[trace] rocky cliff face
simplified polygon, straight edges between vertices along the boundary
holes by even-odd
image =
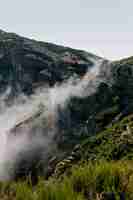
[[[53,86],[57,83],[61,83],[73,76],[77,78],[82,78],[85,74],[89,68],[93,67],[94,63],[101,58],[97,56],[93,55],[86,52],[56,45],[48,43],[40,42],[33,40],[21,37],[15,34],[11,33],[7,33],[1,30],[0,33],[0,93],[4,92],[7,87],[11,88],[10,96],[18,95],[20,93],[24,93],[28,95],[34,92],[34,89],[41,86],[45,87],[45,85]],[[132,82],[133,74],[133,65],[131,61],[133,59],[128,59],[123,61],[111,63],[107,61],[103,61],[102,71],[103,81],[101,81],[95,93],[94,94],[84,98],[72,98],[68,106],[69,110],[69,114],[74,121],[74,125],[79,124],[85,122],[89,124],[89,127],[86,128],[88,133],[88,128],[93,127],[89,132],[93,132],[94,127],[96,124],[90,125],[94,118],[100,122],[100,116],[107,115],[107,107],[109,110],[115,105],[119,106],[118,113],[122,111],[126,113],[132,110],[132,92],[133,80]],[[108,77],[108,70],[110,70],[110,73]],[[62,119],[63,122],[63,116]]]
[[[94,63],[99,62],[102,58],[88,53],[84,51],[76,50],[66,47],[58,46],[53,44],[41,42],[21,37],[15,34],[0,31],[0,94],[4,93],[9,86],[11,90],[7,96],[7,102],[20,94],[24,93],[25,95],[29,96],[34,93],[36,88],[45,87],[52,87],[58,83],[59,85],[67,81],[71,77],[76,77],[80,82],[88,70],[94,67]],[[131,58],[120,62],[112,62],[102,59],[102,64],[100,67],[100,72],[97,80],[94,79],[88,86],[90,90],[93,88],[95,80],[100,82],[98,84],[93,93],[83,96],[72,96],[67,103],[65,108],[58,107],[58,119],[56,122],[58,126],[57,133],[54,138],[57,143],[57,149],[66,153],[70,151],[74,145],[106,128],[108,126],[110,126],[118,121],[128,114],[133,112],[133,95],[132,91],[133,85],[133,63]],[[41,117],[41,111],[39,111],[39,116],[37,112],[31,116],[17,123],[11,131],[11,132],[15,132],[23,127],[23,125],[33,122],[36,124],[36,120],[44,120]]]
[[[89,68],[93,67],[95,61],[101,60],[96,56],[83,51],[77,50],[48,43],[40,42],[33,40],[21,37],[13,33],[7,33],[1,30],[0,33],[0,96],[6,93],[4,91],[8,91],[4,100],[10,105],[12,104],[12,100],[22,94],[26,95],[29,98],[32,93],[33,95],[37,88],[53,87],[56,83],[60,84],[67,80],[71,77],[75,77],[77,79],[81,79],[85,75]],[[58,108],[58,115],[59,117],[57,121],[58,130],[56,130],[57,134],[55,134],[55,140],[58,144],[56,149],[62,149],[56,152],[50,151],[47,156],[45,154],[45,166],[49,160],[54,154],[54,156],[63,151],[65,152],[68,150],[68,146],[72,148],[73,145],[77,143],[77,139],[71,132],[73,124],[71,121],[71,113],[68,108],[64,109]],[[28,126],[32,127],[30,132],[38,128],[37,126],[41,124],[41,131],[47,132],[51,122],[48,122],[46,126],[44,123],[44,120],[42,112],[39,107],[39,109],[37,112],[18,120],[14,126],[10,131],[10,134],[14,134],[23,132],[23,127]],[[16,170],[16,174],[17,178],[21,174],[29,173],[35,166],[39,162],[42,149],[35,148],[34,152],[27,152],[23,154],[23,159],[19,159],[18,170]],[[72,140],[70,142],[70,136]],[[34,164],[34,159],[36,161]],[[60,135],[58,134],[60,131]],[[51,115],[50,118],[51,121]]]
[[[33,87],[37,87],[41,84],[48,84],[51,86],[57,82],[61,82],[68,78],[74,74],[81,76],[85,73],[89,66],[92,66],[93,64],[92,60],[98,59],[99,58],[86,52],[65,47],[58,46],[53,44],[41,42],[37,42],[37,41],[24,38],[12,33],[7,33],[3,31],[0,31],[0,89],[2,93],[8,85],[12,87],[12,94],[17,95],[20,91],[30,95],[33,91]]]
[[[101,59],[100,57],[93,55],[83,51],[71,49],[71,48],[59,46],[53,44],[41,42],[21,37],[13,33],[7,33],[3,31],[0,31],[0,94],[4,93],[7,88],[10,87],[9,93],[6,97],[6,101],[9,102],[13,98],[17,96],[21,93],[24,93],[25,95],[29,95],[33,94],[36,88],[49,86],[51,87],[58,83],[59,84],[66,81],[71,77],[76,77],[73,79],[81,79],[85,75],[89,68],[93,67],[95,62]],[[63,134],[62,141],[63,139],[65,143],[66,138],[69,139],[64,135],[68,135],[68,127],[69,129],[70,135],[73,135],[76,130],[72,131],[72,127],[76,127],[81,131],[76,135],[80,136],[85,130],[85,134],[87,134],[86,124],[84,125],[79,122],[84,122],[88,120],[89,113],[85,114],[84,120],[79,119],[82,117],[83,106],[84,104],[87,109],[88,101],[85,97],[85,102],[87,102],[87,106],[82,98],[81,101],[78,114],[75,108],[76,108],[77,104],[80,99],[76,98],[76,100],[72,100],[68,106],[70,109],[66,108],[65,110],[58,109],[59,114],[60,118],[58,122],[57,122],[62,130]],[[92,127],[95,125],[91,125]]]

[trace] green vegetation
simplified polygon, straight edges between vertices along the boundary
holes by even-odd
[[[127,200],[133,200],[133,161],[113,161],[109,162],[105,161],[92,161],[94,162],[81,163],[83,164],[73,166],[69,173],[70,174],[65,175],[59,179],[50,178],[49,181],[39,180],[37,185],[33,187],[30,181],[11,183],[0,183],[0,199],[5,200],[64,200],[87,200],[89,199],[94,200],[98,200],[98,196],[106,192],[111,192],[119,199],[120,193],[126,195]]]
[[[97,160],[101,159],[112,160],[125,160],[132,159],[133,157],[133,115],[128,115],[130,116],[126,117],[112,126],[106,127],[106,129],[95,136],[91,137],[91,138],[84,141],[81,148],[82,156],[84,159],[91,160],[97,159]]]
[[[122,60],[110,63],[105,60],[103,64],[103,68],[101,76],[105,76],[105,81],[96,88],[96,93],[88,97],[81,98],[73,97],[67,105],[68,113],[64,110],[66,116],[62,115],[62,109],[58,111],[60,116],[58,133],[61,129],[60,140],[57,139],[57,153],[54,148],[51,153],[51,158],[62,151],[64,160],[58,162],[58,155],[55,163],[40,162],[40,157],[34,155],[33,164],[28,157],[28,162],[32,165],[28,165],[29,169],[27,170],[31,177],[24,181],[20,177],[18,172],[16,182],[0,182],[0,200],[109,200],[103,196],[111,193],[116,196],[116,200],[125,200],[124,196],[129,200],[133,200],[133,113],[133,95],[132,91],[133,85],[133,56]],[[60,83],[65,80],[76,74],[76,77],[81,77],[85,74],[88,67],[93,65],[92,60],[98,60],[98,57],[83,51],[77,50],[48,43],[39,42],[21,37],[11,33],[6,33],[0,30],[1,57],[0,68],[1,80],[1,91],[4,91],[7,85],[11,82],[11,89],[13,86],[13,95],[17,95],[21,88],[25,94],[33,93],[32,89],[43,82],[47,84],[53,85],[58,82]],[[44,116],[42,116],[42,105],[36,115],[24,120],[22,123],[27,124],[32,121],[33,126],[32,130],[39,126],[45,129],[48,129]],[[51,176],[48,180],[44,180],[44,170],[46,164]],[[26,162],[22,161],[18,171],[25,168]],[[66,56],[70,57],[70,63],[65,61]],[[25,75],[29,76],[29,81],[24,80]],[[40,175],[41,176],[35,185],[36,178]],[[21,123],[14,128],[19,130]],[[71,122],[67,124],[67,117],[69,117]],[[73,149],[74,144],[79,146]],[[107,70],[107,74],[104,70],[104,66]],[[123,199],[119,196],[123,194]],[[19,76],[22,80],[18,80]]]
[[[0,183],[0,199],[5,200],[73,200],[103,200],[102,195],[111,193],[116,196],[116,200],[121,200],[119,195],[125,195],[127,200],[133,200],[133,160],[132,162],[133,154],[133,114],[127,116],[120,120],[120,118],[113,123],[113,122],[104,127],[103,131],[93,136],[86,139],[79,145],[80,147],[70,156],[63,161],[58,163],[56,167],[55,172],[52,177],[47,180],[40,179],[36,185],[32,185],[31,181],[21,181],[5,183]],[[119,116],[114,114],[118,112],[117,111],[116,107],[112,107],[115,109],[110,109],[106,112],[99,113],[99,121],[103,119],[103,115],[106,118],[111,116],[112,120],[112,115]]]
[[[107,194],[111,194],[115,195],[116,199],[121,200],[120,195],[126,196],[126,200],[133,200],[133,160],[132,162],[133,154],[133,115],[129,115],[113,125],[108,125],[105,130],[83,141],[79,148],[75,152],[76,156],[80,155],[79,160],[75,160],[71,161],[68,159],[57,164],[56,173],[46,181],[41,177],[36,185],[32,185],[31,181],[20,181],[14,182],[0,183],[0,199],[5,200],[72,200],[103,200],[102,195]],[[60,173],[58,173],[62,170],[61,167],[65,169]]]

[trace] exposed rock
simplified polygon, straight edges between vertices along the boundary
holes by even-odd
[[[55,138],[59,151],[67,152],[66,154],[66,158],[62,164],[57,165],[57,169],[63,166],[63,170],[72,165],[70,164],[76,160],[80,159],[80,147],[75,147],[71,155],[70,153],[74,146],[86,138],[96,134],[107,127],[119,121],[128,114],[133,112],[133,94],[132,90],[133,86],[133,62],[129,61],[114,62],[112,63],[106,60],[102,59],[102,64],[100,70],[99,77],[100,81],[97,85],[93,93],[90,94],[83,97],[72,97],[68,103],[67,108],[63,109],[59,107],[58,112],[59,117],[57,121],[59,135],[58,132]],[[89,68],[93,67],[95,62],[101,60],[101,58],[83,51],[71,49],[71,48],[54,45],[49,43],[39,42],[22,37],[12,33],[7,33],[3,31],[0,31],[0,94],[4,93],[6,89],[10,86],[11,90],[10,94],[8,95],[7,102],[15,96],[19,95],[21,93],[28,95],[32,94],[37,87],[53,86],[57,83],[61,83],[69,79],[70,77],[75,76],[81,80],[88,70]],[[23,125],[32,122],[37,119],[42,120],[40,119],[41,111],[32,114],[32,116],[28,116],[18,122],[12,131],[20,130]],[[126,151],[129,145],[120,144],[120,151]],[[87,89],[93,89],[93,85],[90,84]],[[94,152],[91,159],[96,159],[96,156]],[[99,145],[100,140],[96,139],[96,144]],[[130,133],[130,128],[127,128],[126,132]],[[52,154],[49,159],[54,156]],[[115,155],[115,149],[113,149],[114,153]],[[120,155],[116,155],[115,158]]]
[[[85,73],[88,67],[93,65],[90,59],[99,59],[97,57],[85,52],[72,49],[65,47],[58,46],[50,43],[38,42],[34,40],[27,39],[11,33],[7,33],[1,30],[0,35],[0,73],[2,77],[3,83],[1,80],[1,90],[9,85],[13,87],[12,88],[14,95],[18,94],[19,92],[32,93],[32,88],[35,83],[43,82],[45,84],[47,81],[50,85],[54,85],[58,81],[62,81],[66,78],[69,78],[74,73],[81,75]],[[68,63],[64,58],[65,53],[70,54],[71,60],[70,58]],[[24,77],[29,77],[28,80]],[[41,75],[44,74],[44,76]],[[75,61],[76,58],[76,63]]]

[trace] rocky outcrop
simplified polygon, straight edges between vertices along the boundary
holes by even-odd
[[[85,139],[95,134],[109,126],[121,120],[125,116],[133,112],[133,95],[132,91],[133,85],[133,62],[128,60],[117,62],[112,62],[102,59],[102,63],[100,70],[99,79],[100,81],[94,91],[88,95],[78,97],[71,97],[67,103],[67,107],[63,108],[58,107],[58,118],[57,122],[58,130],[55,138],[59,152],[63,152],[63,158],[65,153],[65,155],[70,156],[62,162],[70,164],[70,163],[75,161],[77,155],[81,155],[75,153],[69,154],[75,145]],[[98,56],[93,55],[84,51],[76,50],[66,47],[58,46],[50,43],[40,42],[22,37],[12,33],[7,33],[3,31],[0,31],[0,94],[4,93],[7,88],[10,87],[10,92],[7,97],[7,102],[11,100],[13,97],[17,96],[21,93],[28,95],[33,94],[36,88],[48,86],[51,87],[57,83],[59,84],[68,80],[71,76],[78,78],[81,82],[88,69],[94,66],[94,63],[101,60]],[[12,132],[18,132],[24,125],[41,119],[42,111],[40,110],[26,118],[19,121],[11,131]],[[59,168],[63,169],[65,165],[62,163]],[[87,87],[92,89],[91,84]],[[53,166],[49,169],[53,170]],[[52,155],[49,159],[51,159]]]
[[[93,65],[92,61],[99,58],[86,52],[72,49],[71,48],[63,47],[48,43],[40,42],[22,37],[12,33],[7,33],[3,31],[0,31],[0,91],[3,92],[8,85],[12,88],[12,94],[15,95],[19,93],[19,92],[23,92],[29,94],[33,92],[34,88],[40,85],[45,84],[53,85],[57,82],[63,81],[71,76],[76,73],[78,76],[82,76],[87,71],[88,67]]]

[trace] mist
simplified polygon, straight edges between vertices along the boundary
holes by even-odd
[[[0,180],[9,180],[13,178],[15,170],[15,166],[17,165],[17,160],[21,160],[21,153],[31,151],[35,149],[41,148],[43,152],[43,158],[45,162],[45,156],[47,156],[47,152],[51,151],[54,146],[54,137],[57,132],[58,126],[57,128],[58,112],[58,106],[62,106],[62,109],[66,108],[69,101],[72,97],[78,97],[83,98],[87,96],[92,95],[96,90],[100,83],[104,81],[105,77],[103,71],[103,60],[98,60],[93,67],[88,69],[88,71],[82,78],[78,78],[72,77],[68,80],[60,84],[56,84],[53,88],[48,87],[40,88],[36,90],[34,94],[28,97],[21,93],[13,102],[9,107],[5,102],[5,100],[10,93],[11,89],[9,87],[7,90],[0,98],[0,162]],[[35,121],[36,115],[39,116],[39,119],[43,119],[43,124],[38,121]],[[107,72],[110,73],[110,70]]]

